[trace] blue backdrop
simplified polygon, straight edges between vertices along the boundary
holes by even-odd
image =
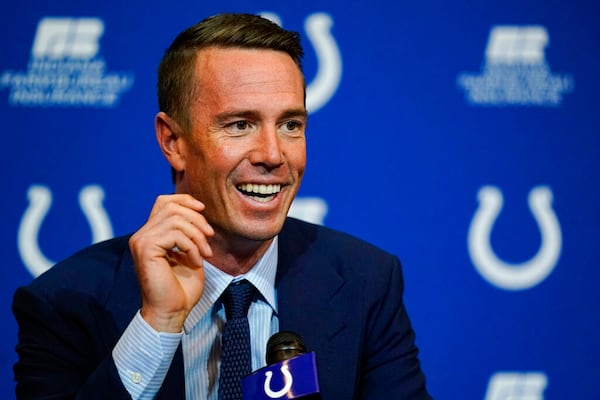
[[[216,4],[197,2],[120,1],[88,2],[61,0],[53,2],[24,1],[3,8],[0,18],[0,111],[3,143],[0,167],[3,171],[0,292],[0,399],[13,399],[12,368],[17,329],[10,310],[13,291],[62,258],[91,242],[133,231],[144,222],[156,195],[172,191],[169,169],[155,143],[152,118],[156,112],[155,73],[160,56],[178,32],[209,15],[223,11],[262,13],[301,33],[306,52],[305,72],[309,86],[308,169],[292,213],[371,241],[402,258],[407,287],[405,299],[415,327],[430,391],[437,399],[600,399],[600,325],[599,214],[600,150],[600,5],[594,0],[416,1],[316,1],[290,2],[230,0]]]

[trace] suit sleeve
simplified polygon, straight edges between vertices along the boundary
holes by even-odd
[[[404,286],[401,268],[398,258],[393,257],[387,268],[377,269],[377,275],[368,286],[369,296],[372,300],[368,302],[367,313],[367,339],[361,371],[360,398],[366,400],[377,399],[414,400],[431,399],[426,389],[425,380],[418,357],[418,350],[415,344],[415,335],[403,302],[403,292]]]
[[[16,348],[19,358],[14,367],[17,399],[131,399],[122,383],[112,358],[111,351],[117,339],[116,328],[104,309],[94,298],[66,289],[58,291],[51,296],[46,296],[27,287],[18,289],[14,296],[13,311],[19,325],[18,342]]]

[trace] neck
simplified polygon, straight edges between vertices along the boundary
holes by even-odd
[[[247,273],[266,252],[273,241],[273,238],[263,241],[248,241],[247,239],[239,240],[225,240],[217,235],[208,241],[213,251],[213,256],[206,259],[210,263],[229,275],[236,276]]]

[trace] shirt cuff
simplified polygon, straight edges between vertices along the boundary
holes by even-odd
[[[125,387],[130,394],[133,400],[154,398],[161,386],[167,373],[174,355],[181,341],[184,332],[176,333],[157,332],[143,319],[139,310],[126,329],[113,350],[112,355],[120,377]]]

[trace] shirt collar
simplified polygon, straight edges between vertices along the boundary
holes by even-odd
[[[209,312],[224,291],[231,282],[237,281],[245,279],[252,283],[257,289],[265,301],[270,305],[274,312],[277,312],[277,305],[275,299],[275,290],[274,288],[277,265],[278,253],[277,238],[276,236],[265,253],[250,270],[245,274],[234,277],[222,271],[215,266],[206,261],[203,262],[205,276],[204,289],[201,297],[188,316],[184,324],[184,330],[187,335],[207,312]]]

